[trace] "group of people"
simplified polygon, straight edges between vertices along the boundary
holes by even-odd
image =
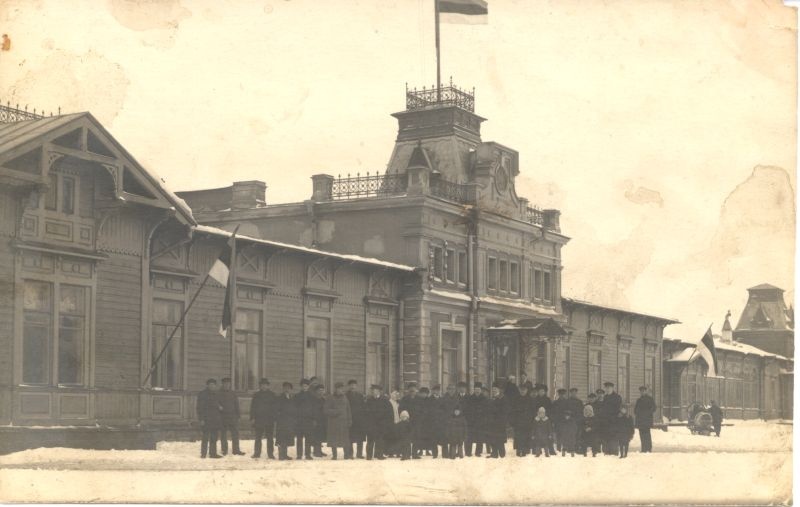
[[[407,460],[427,457],[452,459],[484,455],[488,458],[505,458],[508,427],[512,428],[514,450],[517,456],[588,455],[611,454],[626,458],[635,427],[639,429],[642,453],[653,450],[650,435],[656,404],[643,385],[635,407],[635,422],[610,381],[584,401],[578,398],[578,389],[558,389],[555,400],[547,396],[547,385],[528,383],[524,376],[518,386],[514,377],[489,387],[476,382],[470,394],[465,382],[448,386],[443,394],[440,386],[418,388],[417,383],[408,383],[404,394],[395,389],[386,394],[380,385],[371,385],[367,395],[360,392],[357,380],[336,383],[332,394],[326,395],[324,386],[316,378],[302,379],[297,393],[291,383],[284,381],[280,395],[273,392],[267,379],[261,379],[258,391],[253,395],[249,414],[254,433],[253,459],[262,456],[262,441],[266,441],[266,457],[280,460],[290,460],[289,449],[295,448],[294,459],[312,459],[328,456],[323,451],[323,443],[331,449],[332,459],[338,459],[340,448],[344,459],[382,460],[391,457]],[[209,379],[197,399],[197,412],[202,428],[201,458],[218,458],[217,439],[221,442],[221,455],[227,454],[229,433],[233,455],[244,455],[239,446],[238,424],[240,417],[239,400],[228,378],[223,378],[219,389],[215,379]]]

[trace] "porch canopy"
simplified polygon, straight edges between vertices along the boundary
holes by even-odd
[[[545,338],[550,337],[565,336],[569,334],[558,322],[551,318],[530,318],[511,321],[505,321],[496,326],[487,328],[487,334],[489,338]]]

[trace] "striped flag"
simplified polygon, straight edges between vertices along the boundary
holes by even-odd
[[[716,376],[718,367],[715,346],[711,329],[710,327],[701,340],[697,345],[696,349],[696,353],[702,357],[708,365],[708,376]]]
[[[447,23],[470,24],[484,24],[488,23],[488,6],[486,0],[437,0],[441,22]]]
[[[231,304],[232,299],[231,296],[231,261],[233,254],[235,238],[235,231],[219,256],[219,257],[212,266],[208,274],[213,279],[226,288],[222,318],[219,331],[223,338],[227,337],[227,331],[231,326],[232,321]]]

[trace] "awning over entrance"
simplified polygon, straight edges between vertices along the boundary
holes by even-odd
[[[557,322],[551,318],[532,318],[512,321],[504,321],[499,325],[487,328],[487,336],[490,338],[539,338],[565,336],[569,333]]]

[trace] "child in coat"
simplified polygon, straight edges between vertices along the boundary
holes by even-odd
[[[588,404],[584,406],[583,418],[583,422],[581,430],[581,453],[586,457],[588,449],[591,448],[592,456],[595,458],[599,450],[599,439],[597,430],[598,426],[592,405]]]
[[[410,420],[410,416],[408,412],[404,410],[399,413],[400,420],[394,427],[397,448],[401,456],[401,460],[406,460],[411,459],[411,448],[412,430]]]
[[[627,412],[627,408],[622,406],[615,422],[615,426],[617,430],[617,434],[616,436],[619,442],[619,448],[620,458],[624,458],[627,457],[629,444],[634,435],[634,422],[632,417]]]
[[[538,410],[537,415],[534,419],[533,424],[533,451],[535,456],[539,457],[543,449],[546,457],[550,457],[550,444],[553,431],[552,421],[547,417],[545,407],[541,406]]]
[[[455,459],[456,457],[463,458],[463,445],[466,438],[467,427],[465,418],[462,414],[460,409],[456,408],[447,422],[446,427],[446,438],[449,449],[449,459]]]
[[[570,410],[566,410],[563,415],[562,423],[558,426],[558,441],[562,448],[562,456],[565,456],[568,451],[572,457],[574,457],[577,440],[578,428],[576,419],[572,417],[572,413]]]

